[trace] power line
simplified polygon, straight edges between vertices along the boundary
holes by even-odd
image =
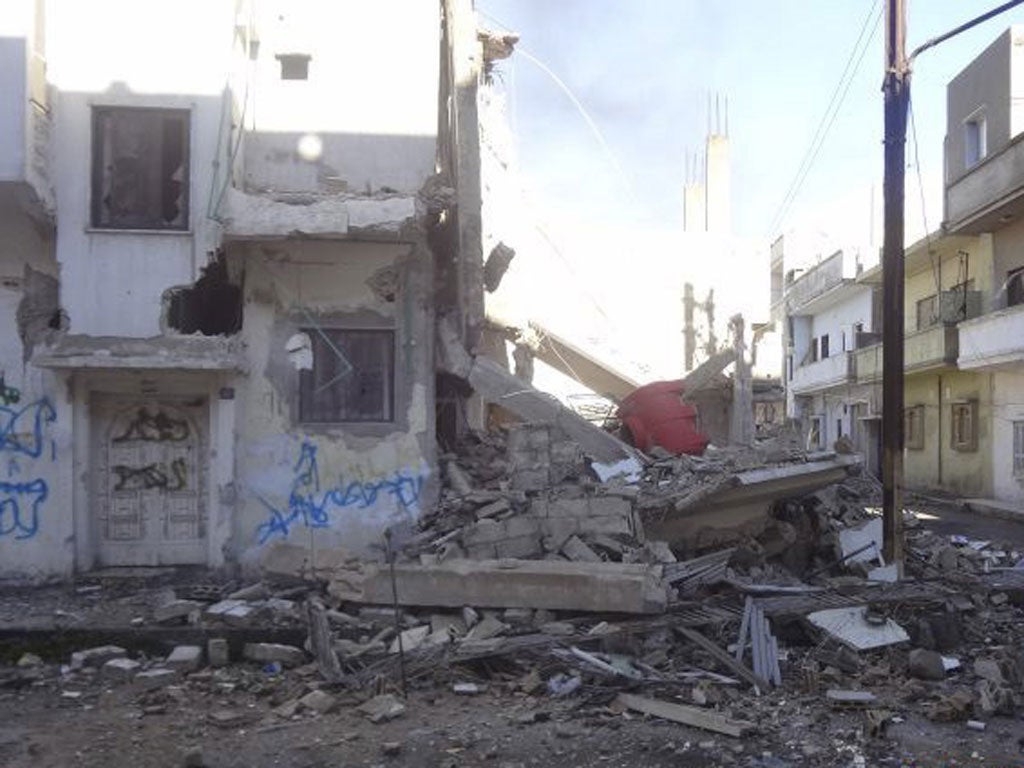
[[[874,0],[871,8],[865,17],[859,33],[830,99],[799,167],[769,227],[769,234],[772,234],[783,221],[813,165],[842,105],[882,16],[882,11],[879,7],[879,0]],[[873,16],[875,19],[870,36],[866,34]]]

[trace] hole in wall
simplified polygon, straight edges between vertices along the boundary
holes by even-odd
[[[169,325],[173,330],[183,334],[230,335],[240,332],[242,325],[242,288],[231,282],[223,252],[218,252],[216,258],[205,267],[199,280],[190,287],[174,289],[169,292],[167,319]]]

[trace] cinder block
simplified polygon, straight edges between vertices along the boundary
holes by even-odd
[[[175,647],[165,661],[165,665],[169,668],[186,673],[197,670],[202,665],[203,653],[201,646],[189,645],[183,645]]]
[[[177,672],[171,669],[162,668],[158,668],[141,672],[135,675],[134,681],[134,685],[138,688],[143,691],[153,690],[171,684],[176,680],[178,676]]]
[[[529,558],[542,554],[541,540],[539,536],[521,536],[507,539],[495,543],[494,547],[498,558]]]
[[[230,654],[228,641],[224,638],[210,638],[207,644],[207,655],[209,663],[212,667],[219,667],[226,666],[230,660]]]

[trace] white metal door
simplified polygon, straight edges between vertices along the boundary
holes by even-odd
[[[146,400],[112,395],[95,395],[93,402],[93,472],[95,533],[98,544],[98,558],[101,565],[203,564],[207,560],[205,479],[206,409],[203,398]]]

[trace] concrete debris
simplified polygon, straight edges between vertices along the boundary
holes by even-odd
[[[364,715],[372,722],[377,723],[385,722],[403,715],[406,706],[393,695],[389,694],[383,694],[374,697],[357,708]]]
[[[164,662],[167,668],[184,673],[192,672],[202,667],[203,653],[201,646],[187,645],[176,646],[167,657]]]
[[[243,650],[243,655],[245,659],[258,662],[276,662],[286,667],[297,666],[304,663],[306,659],[305,653],[300,649],[290,645],[270,643],[246,643]]]

